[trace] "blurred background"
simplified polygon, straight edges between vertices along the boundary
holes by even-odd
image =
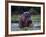
[[[28,30],[40,30],[40,25],[41,23],[40,22],[41,21],[41,13],[40,13],[41,12],[41,8],[40,7],[28,7],[28,6],[11,6],[11,31],[21,31],[21,29],[19,28],[19,20],[20,20],[20,16],[21,16],[21,14],[23,14],[23,12],[30,11],[32,10],[33,12],[32,12],[32,24],[33,24],[33,27],[32,28],[28,28]],[[33,28],[33,29],[32,28]],[[24,30],[24,29],[23,30]]]

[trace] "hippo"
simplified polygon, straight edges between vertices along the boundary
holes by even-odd
[[[21,16],[20,18],[19,25],[20,28],[29,27],[30,25],[31,23],[32,25],[32,21],[31,16],[33,15],[29,12],[24,12]]]

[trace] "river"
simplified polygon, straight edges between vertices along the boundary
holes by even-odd
[[[19,23],[11,23],[11,31],[21,31],[20,26],[19,28]],[[40,22],[33,22],[32,25],[34,25],[27,30],[40,30]]]

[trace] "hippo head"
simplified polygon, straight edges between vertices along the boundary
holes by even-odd
[[[32,20],[28,19],[32,17],[30,16],[32,16],[30,12],[26,11],[28,12],[24,12],[21,16],[20,23],[20,27],[28,27],[32,22]]]

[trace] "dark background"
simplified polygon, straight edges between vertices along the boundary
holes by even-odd
[[[31,8],[33,12],[31,13],[34,15],[39,15],[40,13],[40,7],[33,7],[21,6],[11,6],[11,13],[12,15],[17,14],[22,14],[22,13],[27,11],[31,11]]]

